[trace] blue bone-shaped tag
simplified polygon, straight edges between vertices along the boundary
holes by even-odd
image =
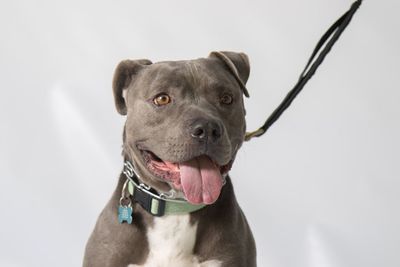
[[[125,221],[129,224],[131,224],[133,219],[132,216],[132,207],[128,206],[124,206],[120,205],[118,208],[118,219],[119,223],[123,223]]]

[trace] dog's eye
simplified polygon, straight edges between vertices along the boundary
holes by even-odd
[[[158,106],[161,106],[169,104],[171,101],[171,100],[170,96],[164,93],[157,95],[153,100],[154,104]]]
[[[224,94],[220,99],[220,101],[222,104],[229,105],[233,102],[233,98],[232,96],[228,94]]]

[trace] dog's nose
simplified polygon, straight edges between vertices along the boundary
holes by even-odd
[[[190,132],[191,136],[195,139],[201,140],[205,140],[209,141],[214,142],[220,139],[222,135],[222,126],[218,123],[214,121],[205,120],[203,119],[199,119],[201,120],[196,120],[194,124],[190,127]]]

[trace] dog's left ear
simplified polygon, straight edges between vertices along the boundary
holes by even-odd
[[[140,59],[138,60],[125,60],[119,63],[115,71],[113,81],[113,91],[116,108],[118,112],[122,115],[127,115],[127,110],[124,95],[128,87],[135,78],[140,71],[147,65],[151,65],[153,63],[149,60],[145,59]]]
[[[223,61],[238,82],[245,96],[249,97],[248,91],[245,85],[249,77],[250,71],[250,65],[248,57],[245,53],[241,53],[226,51],[214,51],[210,53],[209,57],[215,57]]]

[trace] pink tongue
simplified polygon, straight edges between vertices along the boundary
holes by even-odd
[[[219,168],[206,156],[201,156],[182,163],[180,163],[180,170],[181,182],[185,196],[190,203],[197,204],[203,203],[208,204],[214,203],[219,197],[222,186],[222,179]]]

